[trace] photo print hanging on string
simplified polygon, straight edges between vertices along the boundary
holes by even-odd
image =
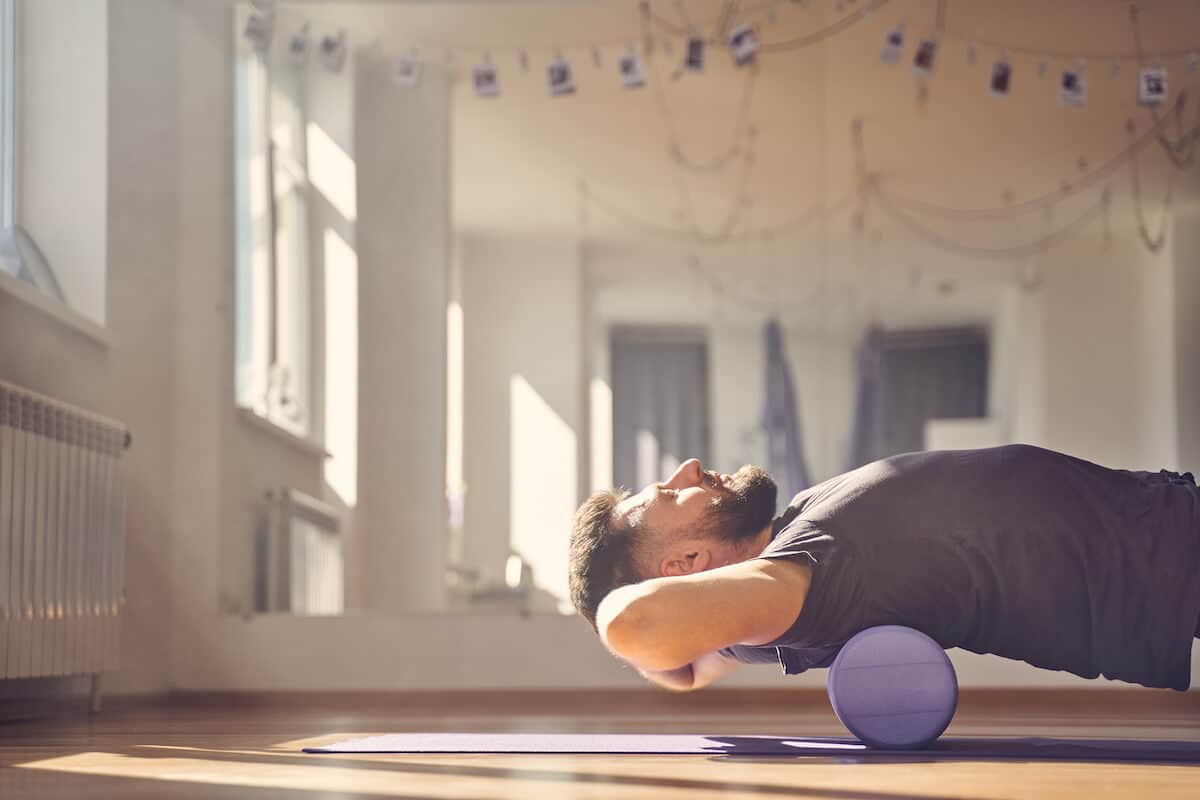
[[[258,53],[265,53],[269,49],[274,27],[274,14],[271,10],[261,11],[255,10],[248,16],[244,32],[244,36]]]
[[[335,35],[329,33],[321,38],[319,46],[319,57],[322,64],[332,72],[340,72],[344,63],[346,55],[346,33],[343,29]]]
[[[307,61],[310,42],[310,25],[307,21],[302,28],[290,37],[288,47],[288,54],[289,62],[296,67],[302,67]]]
[[[572,94],[576,90],[573,78],[573,70],[570,62],[559,56],[547,68],[547,78],[551,96],[558,96]]]
[[[407,88],[414,88],[419,84],[423,65],[415,51],[407,55],[401,56],[395,61],[392,74],[395,82],[400,86]]]
[[[882,51],[881,58],[884,63],[891,64],[895,64],[899,62],[903,50],[905,34],[903,25],[889,31],[885,38],[884,47]]]
[[[631,49],[619,58],[619,68],[621,80],[623,87],[628,89],[639,88],[645,85],[645,72],[641,60],[636,51]]]
[[[927,39],[921,41],[914,56],[913,63],[914,72],[920,77],[927,78],[932,75],[936,59],[938,44],[936,39]]]
[[[1059,88],[1059,95],[1060,105],[1065,107],[1074,106],[1082,106],[1086,104],[1087,90],[1086,77],[1081,68],[1064,70],[1061,74]]]
[[[1138,88],[1138,103],[1144,105],[1158,105],[1165,101],[1168,87],[1166,69],[1161,67],[1151,67],[1140,70]]]
[[[753,61],[759,48],[758,38],[751,26],[744,24],[737,27],[730,33],[729,42],[729,48],[736,66],[745,66]]]
[[[490,98],[499,96],[498,72],[495,65],[488,60],[473,67],[473,85],[477,96],[484,98]]]
[[[1007,59],[1001,59],[996,62],[993,67],[989,84],[990,92],[993,96],[1003,97],[1009,94],[1011,83],[1012,69],[1011,65]]]
[[[704,68],[706,42],[704,38],[696,35],[692,35],[687,40],[685,50],[684,66],[687,70],[695,72],[701,72]]]

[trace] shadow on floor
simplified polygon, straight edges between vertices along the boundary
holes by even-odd
[[[208,760],[299,766],[316,766],[374,770],[402,773],[481,779],[538,781],[568,784],[603,784],[612,786],[753,793],[768,796],[801,796],[834,800],[946,800],[942,794],[937,796],[900,792],[885,792],[825,787],[812,787],[794,784],[784,785],[721,780],[707,780],[565,770],[531,769],[520,767],[489,767],[461,764],[414,763],[407,761],[364,760],[328,755],[295,756],[260,753],[233,752],[177,746],[163,749],[143,746],[128,754],[143,757],[153,754],[173,758],[194,756]],[[804,763],[831,763],[830,759],[805,758]],[[635,761],[639,756],[631,754],[630,759]],[[420,757],[416,754],[407,757]]]

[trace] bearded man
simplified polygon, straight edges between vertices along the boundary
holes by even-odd
[[[707,471],[692,458],[667,479],[634,493],[596,492],[577,511],[570,543],[569,584],[573,603],[611,651],[658,685],[681,691],[702,687],[743,663],[777,663],[788,675],[828,665],[848,638],[869,627],[894,623],[924,632],[945,648],[955,647],[1024,661],[1038,667],[1180,690],[1189,688],[1192,638],[1200,633],[1200,493],[1190,473],[1116,470],[1031,445],[1012,445],[990,449],[912,453],[877,461],[805,490],[775,519],[776,485],[765,471],[749,465],[730,475]]]

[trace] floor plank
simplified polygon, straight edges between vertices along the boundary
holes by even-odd
[[[713,695],[708,699],[631,695],[596,698],[585,695],[486,693],[462,696],[286,697],[186,697],[145,705],[125,705],[97,716],[0,723],[0,798],[302,798],[488,798],[528,800],[584,798],[625,799],[809,797],[827,800],[923,800],[927,798],[1104,798],[1200,796],[1200,766],[1147,764],[786,757],[541,755],[313,756],[298,752],[301,746],[353,736],[406,731],[513,731],[713,733],[821,736],[844,734],[825,702],[814,696]],[[949,735],[1133,737],[1200,740],[1200,718],[1195,695],[1151,693],[1055,693],[965,694]]]

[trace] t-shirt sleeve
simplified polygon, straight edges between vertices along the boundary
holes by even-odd
[[[835,541],[833,537],[820,527],[810,521],[797,518],[780,531],[758,557],[770,558],[806,559],[809,564],[815,567],[822,566],[834,550]]]
[[[798,674],[812,668],[828,667],[839,648],[808,648],[787,646],[795,643],[798,618],[781,637],[772,642],[757,646],[733,645],[719,651],[724,655],[745,664],[779,664],[787,675]],[[799,559],[813,567],[813,579],[809,591],[810,599],[819,583],[818,576],[833,553],[835,539],[816,525],[806,520],[795,519],[781,530],[758,557],[767,558]]]
[[[722,655],[743,664],[776,664],[781,662],[775,648],[770,648],[742,645],[732,645],[719,650]]]
[[[778,664],[786,675],[796,675],[814,668],[827,668],[832,662],[840,648],[836,647],[805,649],[782,647],[733,645],[719,650],[722,655],[744,664]]]
[[[835,537],[822,527],[810,521],[798,518],[789,523],[764,549],[758,558],[798,560],[812,567],[812,577],[804,603],[796,619],[782,635],[762,646],[771,647],[808,649],[814,644],[802,629],[811,626],[814,621],[815,612],[822,604],[822,595],[826,591],[827,573],[835,552],[837,543]],[[813,666],[822,666],[816,662],[802,665],[797,659],[790,669],[798,672]],[[788,671],[787,654],[781,650],[780,659]],[[830,643],[818,640],[823,647]]]

